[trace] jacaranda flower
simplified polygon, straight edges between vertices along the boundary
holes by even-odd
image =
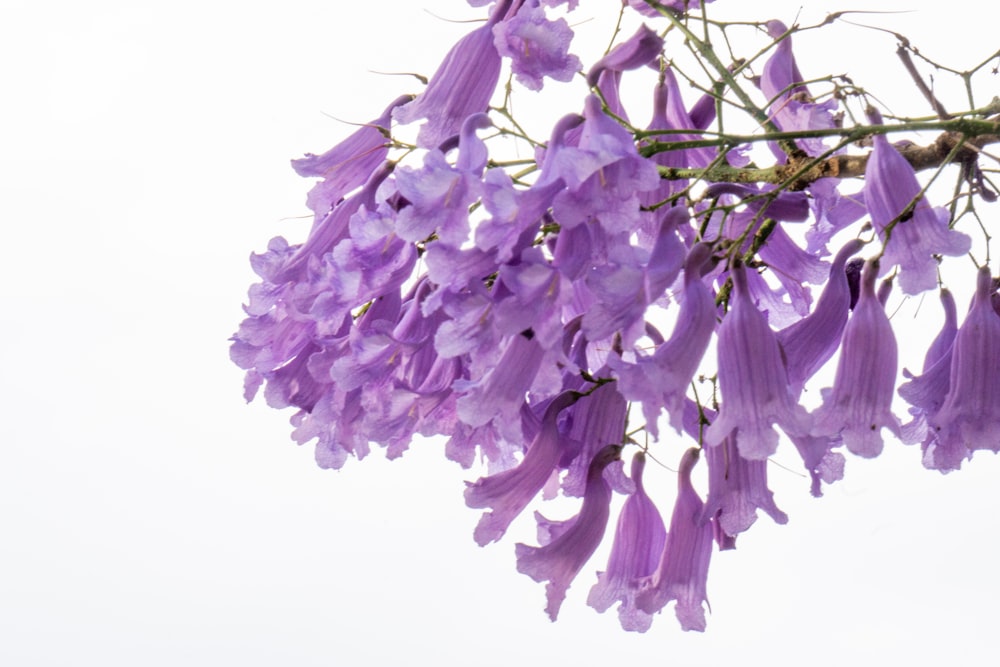
[[[514,468],[470,483],[465,491],[466,504],[472,508],[489,508],[493,510],[484,513],[474,532],[475,541],[481,546],[501,538],[512,521],[541,490],[557,465],[562,454],[561,435],[557,426],[557,419],[561,411],[574,403],[580,396],[574,392],[564,392],[551,401],[545,412],[540,429],[529,446],[522,461]]]
[[[737,444],[739,430],[725,439],[720,445],[708,448],[705,454],[709,473],[709,489],[703,512],[703,520],[714,519],[725,535],[733,538],[750,527],[757,520],[757,509],[763,509],[778,524],[786,524],[789,517],[775,505],[772,493],[767,484],[767,460],[750,461],[739,455]]]
[[[588,468],[586,488],[581,509],[577,516],[561,524],[551,541],[537,548],[520,543],[516,545],[517,569],[538,582],[549,582],[546,587],[546,611],[552,621],[556,620],[560,606],[571,583],[602,541],[610,513],[611,489],[603,477],[604,469],[612,462],[620,459],[621,445],[610,444],[604,447],[594,456]]]
[[[621,510],[606,570],[597,574],[598,581],[591,589],[586,603],[602,613],[616,602],[620,602],[618,609],[619,619],[624,630],[644,632],[652,625],[652,615],[643,611],[636,606],[636,597],[639,592],[639,579],[653,574],[659,562],[667,534],[664,524],[659,512],[643,487],[642,476],[646,457],[643,452],[637,452],[632,460],[631,477],[635,485],[635,490],[626,500]]]
[[[889,142],[883,134],[873,136],[874,146],[866,166],[864,197],[873,225],[885,242],[885,251],[882,263],[885,270],[896,264],[900,266],[899,279],[902,291],[907,294],[917,294],[937,286],[937,262],[934,255],[962,256],[971,248],[971,238],[948,227],[949,215],[946,208],[932,208],[918,183],[913,167]],[[881,116],[872,109],[871,114],[873,123],[881,123]]]
[[[718,343],[718,382],[722,400],[717,419],[705,430],[704,439],[707,446],[717,446],[737,428],[738,434],[737,442],[740,455],[751,460],[762,460],[772,455],[777,450],[778,436],[773,427],[776,423],[789,435],[806,434],[809,429],[809,417],[792,392],[776,335],[752,300],[747,281],[746,269],[740,264],[735,264],[730,271],[734,287],[729,311],[719,328]]]
[[[841,352],[833,387],[825,397],[823,405],[817,410],[812,435],[840,436],[851,453],[868,458],[877,456],[883,448],[882,428],[887,428],[899,438],[900,434],[899,420],[890,412],[897,371],[897,345],[890,322],[875,293],[874,285],[877,279],[878,262],[869,260],[864,267],[859,298],[851,317],[845,328]]]
[[[779,331],[777,337],[785,356],[789,382],[796,396],[801,392],[807,380],[831,358],[839,346],[850,308],[850,292],[845,269],[847,259],[863,247],[861,240],[852,240],[847,243],[836,256],[830,268],[828,281],[813,311],[801,320]]]
[[[462,38],[455,45],[430,79],[426,89],[411,102],[394,110],[393,117],[398,123],[407,124],[420,119],[427,119],[418,134],[417,144],[423,148],[435,148],[444,141],[457,133],[468,116],[486,111],[499,79],[502,59],[494,44],[493,28],[503,17],[510,5],[510,0],[500,0],[488,22]]]
[[[963,460],[976,450],[1000,451],[1000,318],[992,307],[991,296],[992,281],[988,267],[979,269],[976,292],[972,306],[957,333],[952,350],[949,387],[942,408],[928,418],[930,443],[925,444],[924,465],[945,473],[959,468]]]
[[[689,448],[682,458],[678,474],[678,494],[672,515],[665,545],[655,572],[639,581],[640,591],[636,600],[637,608],[648,614],[658,613],[669,601],[676,600],[676,614],[683,630],[705,631],[706,623],[704,606],[707,602],[707,576],[712,552],[713,532],[712,523],[703,519],[704,505],[691,483],[691,474],[699,456],[698,448]]]
[[[578,57],[567,52],[574,35],[565,19],[548,20],[537,0],[530,0],[514,16],[494,26],[495,43],[500,55],[511,59],[511,68],[519,83],[531,90],[541,90],[544,76],[563,82],[569,81],[583,67]]]

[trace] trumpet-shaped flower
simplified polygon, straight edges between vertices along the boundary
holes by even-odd
[[[772,492],[767,485],[767,460],[750,461],[739,455],[737,444],[738,433],[724,439],[722,444],[707,449],[706,457],[709,473],[709,490],[703,513],[704,520],[714,519],[726,536],[733,538],[750,527],[757,520],[757,509],[762,509],[778,524],[786,524],[789,517],[775,505]]]
[[[707,446],[717,446],[737,428],[739,454],[749,460],[764,460],[777,450],[778,436],[773,427],[777,423],[788,435],[800,435],[809,431],[809,416],[797,402],[790,387],[782,354],[774,331],[770,329],[764,316],[753,303],[747,283],[746,268],[736,264],[730,271],[734,287],[730,310],[719,327],[718,344],[718,381],[722,399],[718,417],[705,431],[704,438]]]
[[[635,485],[635,491],[626,499],[619,516],[613,543],[606,570],[597,574],[598,581],[591,589],[586,603],[601,613],[619,601],[618,613],[621,624],[624,630],[644,632],[651,626],[652,616],[636,607],[636,597],[639,593],[638,580],[653,574],[658,564],[667,536],[665,526],[658,510],[646,492],[641,480],[646,458],[644,452],[638,452],[632,460],[631,477]]]
[[[603,478],[604,468],[620,458],[621,445],[611,444],[601,449],[590,462],[582,507],[578,515],[560,526],[559,532],[552,541],[538,548],[520,543],[516,545],[517,569],[538,582],[549,582],[546,587],[547,606],[546,611],[552,621],[556,620],[560,606],[571,583],[602,541],[610,513],[611,488]]]
[[[562,451],[562,439],[557,426],[557,418],[560,412],[578,400],[579,395],[573,392],[564,392],[555,398],[547,407],[539,430],[518,466],[491,476],[481,478],[474,483],[469,483],[465,491],[466,504],[473,508],[489,508],[493,510],[484,513],[474,532],[475,541],[481,546],[501,538],[512,521],[542,489],[559,462]]]
[[[798,395],[806,382],[823,364],[831,358],[839,346],[850,308],[850,292],[845,267],[848,258],[859,251],[864,244],[858,240],[852,240],[846,244],[836,256],[830,269],[828,282],[813,311],[801,320],[779,331],[777,336],[785,356],[789,380],[794,393]]]
[[[824,403],[817,411],[812,436],[841,436],[845,445],[852,453],[868,458],[878,456],[883,446],[881,428],[889,428],[897,437],[901,436],[899,421],[890,410],[894,390],[897,370],[897,345],[891,325],[875,293],[874,285],[877,279],[878,262],[868,261],[862,273],[859,298],[850,320],[845,328],[841,353],[833,387],[825,397]]]
[[[567,52],[574,35],[565,19],[548,20],[543,9],[534,0],[521,8],[516,15],[494,26],[495,43],[500,55],[511,59],[511,68],[518,81],[530,90],[541,90],[544,76],[563,82],[569,81],[583,67],[578,57]]]
[[[977,288],[972,307],[958,331],[953,344],[948,392],[940,409],[928,418],[931,441],[925,445],[924,463],[927,467],[947,472],[958,468],[963,460],[976,450],[1000,451],[1000,321],[1000,317],[993,309],[991,299],[992,280],[987,268],[981,268],[978,275]]]
[[[640,591],[636,600],[637,608],[648,614],[658,613],[669,601],[676,600],[676,614],[683,630],[705,631],[706,623],[704,606],[707,602],[707,577],[712,551],[713,529],[711,522],[703,520],[704,504],[691,484],[691,474],[699,456],[698,448],[691,448],[683,455],[678,474],[678,494],[672,515],[667,538],[656,571],[639,582]]]
[[[398,123],[407,124],[423,118],[427,121],[419,130],[417,142],[421,148],[434,148],[458,132],[467,117],[473,114],[485,112],[499,80],[502,59],[494,44],[493,28],[509,8],[510,0],[500,1],[488,22],[465,36],[455,44],[430,79],[426,89],[411,102],[395,109],[392,116]]]
[[[888,141],[884,135],[878,134],[873,137],[874,145],[866,168],[864,198],[875,229],[886,242],[883,264],[885,270],[894,265],[900,266],[899,279],[902,291],[907,294],[916,294],[935,287],[937,283],[937,262],[934,255],[962,256],[971,248],[971,239],[964,234],[948,229],[949,214],[945,208],[932,208],[918,183],[913,167]],[[880,123],[882,118],[873,111],[873,122]]]

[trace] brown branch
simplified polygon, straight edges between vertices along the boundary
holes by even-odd
[[[921,146],[912,144],[896,148],[899,152],[913,167],[915,172],[940,167],[951,157],[951,162],[962,163],[977,160],[980,149],[987,145],[1000,142],[1000,135],[982,135],[966,140],[963,134],[956,132],[944,132],[931,145]],[[866,170],[870,154],[863,155],[836,155],[825,159],[803,171],[808,161],[794,162],[776,168],[777,183],[784,183],[790,181],[789,190],[801,190],[821,178],[829,177],[840,178],[853,178],[863,176]],[[965,144],[956,151],[957,146]]]
[[[660,167],[659,172],[662,178],[669,180],[698,179],[711,182],[753,183],[767,183],[784,186],[791,190],[801,190],[822,178],[856,178],[864,175],[870,155],[849,155],[845,154],[821,158],[797,157],[786,164],[757,169],[737,168],[726,165],[704,168],[682,168]],[[924,146],[910,144],[896,148],[916,171],[939,167],[949,160],[955,163],[968,163],[977,159],[982,148],[988,145],[1000,143],[1000,133],[966,133],[959,131],[947,131],[940,134],[932,144]],[[988,120],[996,128],[999,119],[995,117]]]

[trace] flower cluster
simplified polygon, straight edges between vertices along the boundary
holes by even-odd
[[[336,469],[380,444],[391,459],[402,454],[416,435],[446,437],[446,456],[467,468],[479,459],[488,469],[464,491],[467,506],[484,510],[473,537],[481,546],[498,540],[540,494],[582,498],[579,513],[564,522],[537,515],[540,546],[516,545],[517,570],[546,585],[547,613],[554,621],[569,588],[601,543],[618,507],[609,559],[586,599],[599,612],[617,604],[623,629],[642,632],[670,602],[684,630],[704,630],[708,568],[713,549],[731,549],[762,510],[779,524],[787,521],[768,486],[767,468],[784,434],[799,452],[816,496],[844,473],[844,454],[876,457],[884,447],[883,431],[923,446],[925,466],[949,472],[978,449],[1000,450],[1000,318],[989,269],[980,269],[973,305],[961,326],[946,290],[946,324],[917,375],[898,390],[913,407],[905,425],[892,410],[899,369],[895,335],[884,305],[894,277],[905,295],[935,289],[941,257],[968,254],[972,240],[952,227],[949,212],[930,205],[910,162],[886,137],[877,112],[870,110],[872,143],[860,192],[837,174],[798,178],[846,150],[826,139],[842,122],[842,95],[815,99],[793,59],[791,31],[775,20],[757,34],[769,45],[757,78],[735,78],[732,68],[721,67],[714,95],[730,89],[763,128],[769,156],[790,178],[773,180],[751,161],[751,146],[711,141],[722,106],[712,93],[686,104],[665,34],[685,30],[700,2],[626,2],[623,9],[643,24],[583,72],[568,21],[553,15],[575,9],[573,0],[496,0],[484,23],[456,43],[421,93],[403,96],[327,153],[292,161],[298,174],[318,179],[307,197],[315,219],[303,243],[276,238],[250,260],[258,276],[231,348],[231,359],[246,371],[245,398],[251,401],[261,387],[270,407],[295,409],[293,439],[314,444],[318,465]],[[505,70],[529,91],[540,91],[547,80],[585,84],[577,110],[558,119],[545,143],[534,142],[532,168],[504,163],[499,137],[519,134],[491,104]],[[635,432],[642,429],[680,460],[673,510],[665,521],[642,480],[646,455]],[[620,85],[647,80],[654,110],[648,125],[632,126]],[[836,355],[834,382],[811,411],[802,402],[803,390]],[[398,139],[398,128],[420,121],[414,146]],[[697,491],[700,460],[708,492]],[[631,454],[629,474],[620,459]]]

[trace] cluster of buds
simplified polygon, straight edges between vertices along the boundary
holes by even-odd
[[[884,308],[893,277],[908,296],[936,289],[941,258],[967,255],[972,239],[953,228],[948,210],[931,206],[908,158],[886,138],[881,116],[869,108],[871,147],[864,156],[863,186],[837,174],[806,177],[847,152],[825,142],[844,130],[837,96],[815,100],[794,60],[789,29],[775,21],[762,25],[769,49],[759,75],[738,83],[733,72],[746,65],[721,66],[712,92],[686,106],[665,37],[671,29],[685,34],[699,1],[622,3],[647,22],[585,71],[587,90],[577,110],[557,120],[547,141],[535,146],[532,168],[515,170],[490,152],[506,116],[489,107],[505,70],[528,90],[540,91],[546,79],[569,81],[584,69],[571,49],[574,31],[555,11],[572,12],[576,0],[496,0],[483,24],[457,42],[420,93],[395,99],[383,113],[327,152],[292,161],[298,174],[319,179],[307,197],[315,222],[302,244],[276,238],[250,262],[262,281],[251,286],[245,319],[233,339],[231,359],[246,371],[245,398],[251,401],[262,386],[269,406],[295,408],[293,439],[314,445],[319,466],[336,469],[378,444],[393,458],[403,454],[415,435],[445,437],[447,456],[467,468],[479,458],[487,473],[466,488],[467,506],[485,510],[473,536],[480,545],[496,541],[545,489],[583,500],[578,514],[565,522],[538,517],[540,546],[516,545],[517,569],[547,586],[547,613],[554,621],[568,589],[604,538],[616,494],[623,494],[608,562],[589,592],[588,603],[600,612],[617,604],[623,628],[642,632],[671,601],[684,630],[705,629],[706,583],[712,552],[731,548],[762,510],[778,523],[787,521],[768,488],[767,461],[779,447],[779,429],[800,454],[814,495],[844,475],[844,451],[866,458],[880,454],[885,432],[922,447],[926,467],[954,471],[978,449],[1000,451],[1000,324],[995,286],[988,268],[979,269],[973,305],[960,326],[951,293],[941,291],[947,317],[918,377],[911,374],[897,392],[914,407],[903,421],[892,411],[899,370],[896,337]],[[750,163],[745,147],[711,140],[725,94],[734,94],[763,130],[775,162],[769,170]],[[640,429],[680,460],[674,509],[665,522],[642,481],[647,452]],[[653,73],[650,124],[634,127],[619,90],[623,79]],[[811,411],[801,401],[804,387],[839,353],[833,385]],[[422,121],[414,146],[396,139],[397,127]],[[700,460],[707,468],[707,494],[700,496],[691,477]],[[698,400],[698,378],[712,387]]]

